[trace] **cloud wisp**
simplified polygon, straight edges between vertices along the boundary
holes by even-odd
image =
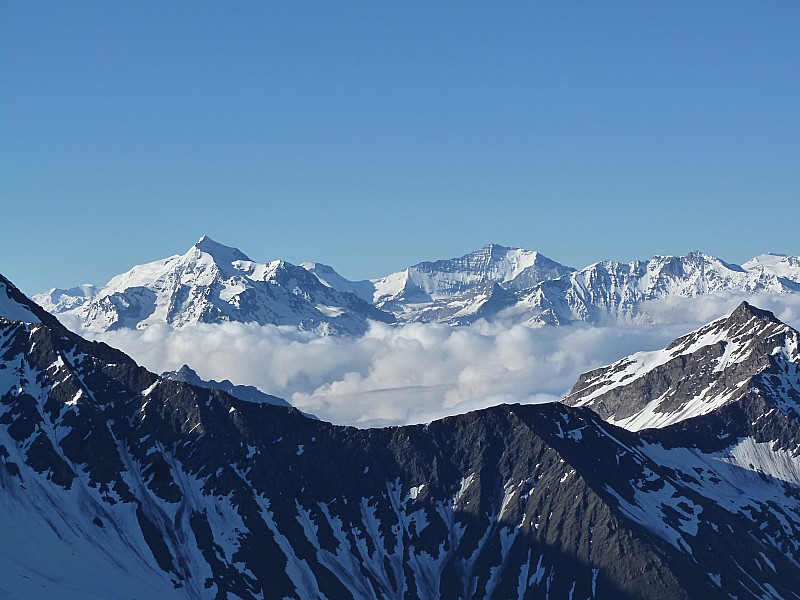
[[[531,328],[520,326],[502,327],[481,322],[469,327],[454,328],[433,324],[411,324],[400,328],[374,323],[362,337],[323,337],[289,328],[236,323],[192,326],[177,331],[166,325],[154,325],[140,331],[124,330],[91,335],[130,354],[134,359],[155,372],[177,369],[186,362],[206,379],[229,379],[235,383],[255,386],[325,420],[362,427],[418,423],[502,403],[534,403],[560,400],[583,372],[612,362],[634,352],[662,348],[680,335],[731,310],[745,297],[733,294],[676,301],[652,301],[646,306],[652,322],[645,325],[576,326]],[[796,327],[800,319],[800,297],[767,295],[745,298],[755,305],[773,310],[778,317]]]

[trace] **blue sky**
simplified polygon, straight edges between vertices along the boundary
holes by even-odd
[[[352,279],[382,275],[422,260],[453,257],[491,242],[529,247],[576,268],[606,258],[628,260],[700,249],[737,263],[766,250],[800,255],[800,2],[316,2],[0,2],[0,199],[3,208],[0,271],[29,293],[86,282],[101,283],[135,264],[183,252],[203,234],[238,247],[255,259],[322,260]]]

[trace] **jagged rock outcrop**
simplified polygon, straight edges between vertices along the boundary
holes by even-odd
[[[253,386],[241,385],[237,385],[226,379],[221,381],[211,380],[204,380],[188,365],[184,364],[181,368],[175,371],[168,371],[161,374],[161,377],[168,380],[188,383],[194,386],[223,391],[239,399],[257,403],[264,403],[287,407],[292,407],[286,400],[265,393]]]
[[[770,313],[744,302],[730,314],[678,339],[664,350],[638,353],[617,362],[582,375],[564,402],[573,406],[588,406],[609,422],[634,430],[668,425],[692,417],[708,413],[722,406],[756,395],[770,399],[776,408],[785,412],[800,405],[800,355],[798,351],[798,332],[778,320]]]

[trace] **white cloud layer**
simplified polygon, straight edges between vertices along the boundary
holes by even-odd
[[[769,310],[779,319],[797,329],[800,325],[800,294],[779,294],[763,292],[755,294],[748,294],[741,292],[719,292],[719,293],[697,296],[692,298],[670,298],[648,301],[640,306],[648,314],[652,323],[692,323],[701,324],[706,323],[734,310],[743,300],[759,308]]]
[[[288,328],[235,323],[200,325],[175,331],[166,325],[155,325],[141,331],[127,330],[91,335],[121,349],[148,368],[156,372],[176,369],[186,362],[205,379],[228,379],[238,384],[253,385],[270,394],[286,398],[297,407],[332,422],[360,427],[417,423],[502,403],[533,403],[559,400],[566,394],[582,372],[607,364],[634,352],[662,348],[680,335],[731,310],[745,297],[731,294],[647,303],[653,323],[645,325],[543,327],[536,330],[518,325],[503,329],[483,322],[467,328],[414,324],[399,328],[376,324],[361,338],[320,337]],[[800,296],[747,296],[749,302],[772,311],[780,318],[796,327],[800,321]]]

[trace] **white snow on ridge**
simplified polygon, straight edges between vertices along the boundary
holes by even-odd
[[[741,266],[745,269],[750,272],[781,277],[795,282],[800,283],[800,257],[794,256],[789,256],[778,254],[768,253],[757,256],[746,262]]]
[[[28,308],[12,299],[7,286],[4,282],[0,281],[0,318],[16,321],[22,321],[28,323],[40,323],[40,319],[33,314]]]
[[[509,289],[521,289],[533,286],[545,280],[569,273],[574,269],[559,264],[536,252],[518,248],[511,248],[490,244],[485,247],[457,258],[423,262],[385,276],[369,280],[355,281],[347,280],[330,267],[320,263],[303,263],[303,267],[315,274],[324,284],[341,291],[347,291],[379,306],[391,306],[396,313],[413,312],[432,301],[453,298],[490,282],[499,283]]]
[[[697,536],[698,531],[699,517],[704,508],[681,494],[670,482],[665,482],[664,486],[656,491],[644,491],[635,487],[633,491],[633,502],[629,502],[609,486],[605,486],[606,490],[616,498],[623,513],[672,545],[677,549],[691,553],[691,549],[685,538]],[[665,514],[667,510],[677,516],[678,524],[672,524]]]
[[[340,292],[323,283],[306,269],[279,260],[263,263],[253,261],[236,248],[227,247],[204,236],[185,253],[138,266],[112,278],[107,285],[95,293],[91,290],[59,295],[54,291],[39,296],[42,302],[55,313],[77,317],[83,328],[90,331],[105,331],[117,329],[142,329],[157,323],[166,323],[177,329],[200,323],[236,322],[292,326],[325,334],[330,332],[356,334],[366,331],[368,319],[391,322],[392,317],[347,293]]]
[[[609,366],[610,375],[602,374],[596,379],[587,379],[587,388],[598,384],[598,387],[579,401],[575,406],[582,406],[590,404],[595,398],[612,390],[626,385],[644,376],[659,366],[665,364],[674,358],[672,354],[662,350],[648,352],[638,352]]]
[[[608,418],[607,421],[612,424],[633,431],[638,431],[643,429],[664,427],[690,418],[707,414],[725,405],[744,390],[735,389],[726,394],[722,394],[706,398],[705,394],[710,388],[706,388],[702,394],[695,397],[683,405],[680,409],[668,412],[664,412],[657,410],[664,398],[660,397],[647,404],[644,409],[627,418],[622,419]]]
[[[136,267],[114,278],[102,290],[87,286],[38,294],[34,299],[52,313],[76,315],[91,330],[144,327],[155,322],[167,322],[177,327],[198,322],[242,321],[308,327],[326,329],[331,318],[342,324],[332,332],[363,333],[363,322],[345,324],[353,315],[353,306],[346,302],[347,314],[329,314],[311,307],[311,314],[302,314],[297,300],[307,295],[309,282],[290,281],[301,270],[310,274],[328,292],[348,293],[373,306],[392,313],[399,322],[438,322],[460,326],[482,319],[536,327],[546,324],[625,322],[651,322],[655,317],[644,303],[717,294],[800,293],[800,257],[763,254],[740,266],[697,251],[684,256],[661,256],[625,263],[609,260],[597,262],[578,271],[558,263],[534,251],[491,244],[456,258],[422,262],[385,276],[352,282],[324,263],[308,262],[298,267],[279,260],[266,263],[254,262],[238,250],[203,237],[189,252]],[[252,290],[261,282],[291,289],[294,297],[284,299]],[[483,287],[492,290],[496,284],[505,292],[499,295],[476,293]],[[330,307],[338,303],[314,297],[312,303]],[[370,319],[384,320],[373,313]]]
[[[769,520],[782,523],[767,537],[775,547],[797,565],[800,543],[791,524],[800,522],[800,499],[786,495],[786,484],[800,485],[800,457],[795,452],[774,448],[772,443],[760,443],[747,436],[738,440],[724,450],[707,454],[696,448],[666,448],[660,444],[644,443],[639,450],[652,461],[678,473],[677,481],[716,503],[722,509],[734,514],[741,514],[751,521],[756,514],[765,526]],[[620,500],[621,507],[630,516],[679,548],[688,535],[696,534],[696,518],[699,507],[688,499],[673,495],[672,485],[668,481],[664,488],[649,493],[635,489],[636,502],[632,504],[622,499],[615,490],[608,490]],[[679,515],[679,523],[669,519],[663,510],[664,506],[672,506],[671,515]]]
[[[91,300],[99,291],[97,287],[91,284],[84,284],[67,289],[53,288],[46,292],[32,296],[32,299],[40,306],[52,314],[73,310]]]
[[[351,281],[342,276],[331,267],[325,264],[317,262],[304,262],[299,265],[313,274],[325,285],[336,290],[351,293],[360,298],[368,302],[373,302],[374,286],[371,281]]]
[[[475,482],[475,473],[472,473],[467,476],[463,478],[460,483],[460,487],[454,497],[453,502],[453,506],[454,508],[458,506],[462,498],[471,485]]]
[[[745,470],[754,471],[760,474],[769,476],[777,480],[792,483],[800,486],[800,455],[793,455],[792,452],[773,448],[773,444],[769,442],[757,442],[749,437],[741,440],[727,451],[721,458],[722,461]]]
[[[588,379],[585,387],[599,386],[576,404],[580,406],[588,404],[597,397],[612,390],[629,384],[679,356],[688,356],[705,347],[725,343],[725,352],[714,370],[720,370],[730,364],[744,360],[748,351],[747,344],[738,344],[739,340],[721,326],[730,318],[729,314],[694,332],[680,338],[670,348],[648,352],[639,352],[601,369],[604,371],[594,379]]]
[[[558,264],[537,252],[489,244],[485,247],[458,258],[420,263],[404,270],[372,281],[375,286],[375,303],[396,298],[403,292],[412,289],[416,291],[418,297],[425,296],[430,300],[449,298],[490,282],[500,283],[509,289],[521,289],[533,286],[547,279],[558,277],[574,270]]]

